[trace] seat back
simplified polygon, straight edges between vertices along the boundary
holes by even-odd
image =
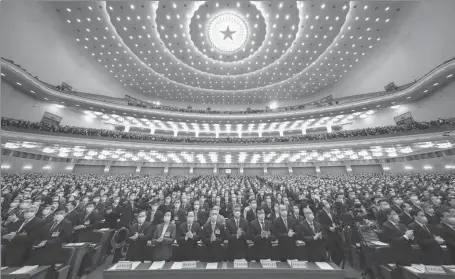
[[[70,265],[72,259],[75,253],[75,248],[73,247],[66,247],[64,246],[62,250],[63,250],[63,255],[62,253],[63,259],[62,257],[62,262],[66,267],[66,265]]]

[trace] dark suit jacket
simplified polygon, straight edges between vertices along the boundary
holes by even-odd
[[[195,221],[194,221],[191,227],[191,231],[193,234],[193,238],[186,240],[185,239],[186,234],[188,231],[188,223],[186,222],[182,223],[178,229],[177,240],[179,244],[179,245],[186,244],[190,244],[190,243],[194,246],[196,246],[198,241],[201,239],[201,227],[199,223]]]
[[[401,214],[402,212],[401,208],[398,206],[394,204],[392,206],[391,204],[391,209],[395,211],[397,214]]]
[[[134,214],[138,212],[139,208],[138,210],[137,202],[132,205],[130,201],[126,201],[128,202],[124,203],[121,209],[120,225],[123,226],[127,227],[132,224],[135,218],[134,219]]]
[[[437,234],[442,237],[445,241],[447,247],[451,256],[452,260],[452,264],[455,263],[455,229],[454,229],[450,227],[446,224],[442,223],[437,226]]]
[[[266,217],[266,219],[270,220],[273,214],[273,206],[272,202],[270,206],[269,207],[267,203],[265,203],[262,205],[262,209],[264,210]]]
[[[202,231],[201,238],[204,244],[209,245],[213,242],[211,242],[211,237],[212,233],[214,233],[216,238],[215,243],[216,244],[220,244],[226,239],[226,235],[225,226],[222,224],[217,222],[215,225],[215,231],[212,230],[212,226],[211,222],[209,222],[203,225]]]
[[[275,237],[273,233],[273,225],[270,220],[265,219],[264,222],[264,231],[268,231],[270,233],[269,238],[265,239],[261,237],[261,230],[260,223],[258,219],[254,219],[250,224],[250,230],[249,228],[250,235],[254,243],[260,243],[266,241],[270,242],[275,240]]]
[[[132,224],[129,228],[129,236],[131,236],[137,233],[138,233],[138,237],[136,240],[136,241],[140,239],[145,241],[145,242],[152,239],[153,235],[152,233],[151,235],[151,229],[152,225],[150,222],[146,221],[141,225],[140,227],[138,223],[136,223]]]
[[[47,240],[48,243],[60,243],[58,244],[66,243],[70,242],[72,233],[72,223],[65,219],[60,222],[60,223],[53,227],[54,223],[55,222],[48,223],[45,225],[43,237],[41,240]]]
[[[185,218],[186,212],[181,208],[180,207],[176,214],[174,210],[172,212],[171,216],[171,220],[174,220],[175,223],[177,228],[179,228],[180,224],[182,224],[187,219]]]
[[[400,223],[396,226],[388,221],[383,224],[383,229],[382,240],[390,245],[390,249],[393,250],[391,254],[395,256],[390,262],[396,262],[403,265],[409,264],[412,258],[413,249],[412,248],[412,240],[405,239],[404,235],[407,229],[405,225]]]
[[[247,215],[246,218],[248,222],[252,222],[253,220],[257,219],[256,212],[255,212],[251,209],[247,211]]]
[[[426,229],[416,222],[412,222],[408,227],[414,231],[414,242],[419,245],[422,251],[422,260],[423,264],[428,265],[443,265],[445,261],[444,254],[443,250],[439,244],[435,239],[433,235],[429,230],[428,225]]]
[[[205,224],[208,217],[208,215],[206,211],[202,211],[200,210],[196,212],[195,213],[196,218],[195,222],[196,220],[201,226],[202,228],[204,224]]]
[[[5,266],[20,266],[24,265],[32,249],[32,246],[40,243],[44,236],[44,230],[45,224],[42,220],[37,217],[35,217],[32,219],[21,228],[23,221],[16,222],[8,228],[10,230],[5,233],[16,232],[16,236],[10,240],[2,239],[2,243],[4,246],[4,254],[8,256],[3,259]]]
[[[72,227],[74,227],[80,225],[81,217],[81,212],[74,209],[74,210],[70,212],[70,213],[66,215],[66,220],[70,221],[72,223]]]
[[[407,227],[413,222],[414,222],[413,218],[409,215],[404,212],[403,212],[399,215],[400,219],[400,223],[401,223]]]
[[[241,240],[242,241],[246,241],[248,234],[249,225],[248,221],[244,218],[240,217],[239,220],[239,227],[243,232],[242,236],[238,239],[237,238],[237,226],[234,218],[231,218],[226,221],[226,227],[228,239],[231,241]]]
[[[162,260],[169,260],[172,256],[172,244],[174,243],[176,236],[176,229],[175,224],[169,223],[166,231],[164,234],[162,242],[156,242],[161,237],[164,227],[164,223],[158,225],[154,233],[153,237],[152,242],[155,246],[155,260],[159,261]]]
[[[322,261],[326,260],[326,256],[324,254],[326,246],[324,237],[325,236],[323,232],[323,237],[316,240],[313,238],[316,234],[323,231],[322,225],[317,222],[313,220],[314,231],[310,226],[308,222],[305,220],[300,223],[300,230],[297,238],[305,241],[307,250],[308,260],[312,262],[318,261]]]

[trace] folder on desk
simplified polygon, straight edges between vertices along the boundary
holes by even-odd
[[[171,269],[175,270],[176,269],[182,269],[183,267],[183,262],[174,262],[171,268]]]
[[[207,269],[217,269],[218,267],[218,263],[207,263],[206,268]]]
[[[165,261],[156,261],[154,262],[153,262],[149,269],[150,270],[157,270],[163,268],[163,267],[165,263]]]
[[[0,268],[2,269],[0,270],[3,270],[9,267],[5,266]]]
[[[320,269],[325,270],[333,270],[333,267],[327,263],[325,262],[317,262],[315,263]]]
[[[372,244],[380,246],[386,246],[389,244],[379,241],[371,241]]]
[[[131,270],[133,270],[138,267],[139,263],[140,264],[142,263],[139,261],[136,261],[132,262],[132,265]]]
[[[29,273],[35,269],[38,268],[38,265],[33,265],[35,266],[25,266],[9,274],[25,274]]]

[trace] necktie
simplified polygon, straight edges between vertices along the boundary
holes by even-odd
[[[17,231],[18,232],[20,232],[27,223],[27,221],[24,221],[20,227]]]
[[[423,226],[426,231],[431,234],[431,233],[427,226],[424,224]]]
[[[264,223],[262,222],[260,222],[261,231],[265,230],[264,229]]]
[[[315,232],[313,223],[312,222],[308,224],[310,225],[310,226],[313,232]]]
[[[191,232],[191,224],[188,224],[188,231]]]
[[[288,228],[287,219],[283,219],[283,221],[285,225],[286,229]]]
[[[138,233],[141,233],[142,225],[144,224],[138,224]]]
[[[239,221],[236,219],[235,218],[237,230],[239,227]]]
[[[56,226],[57,226],[57,222],[54,222],[50,229],[50,231],[51,233]]]

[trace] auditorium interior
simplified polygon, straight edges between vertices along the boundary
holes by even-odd
[[[241,278],[384,279],[455,278],[455,31],[455,0],[378,1],[272,1],[220,0],[198,1],[46,1],[0,0],[1,99],[1,277],[12,279],[77,279],[208,278],[212,279]]]

